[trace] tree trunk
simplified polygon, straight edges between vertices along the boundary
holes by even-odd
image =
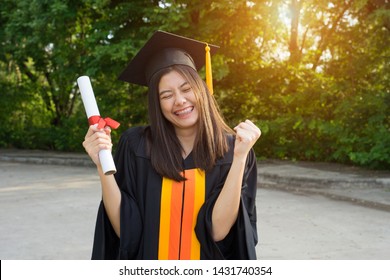
[[[301,57],[299,45],[298,41],[299,37],[299,26],[300,12],[302,4],[302,0],[300,1],[296,0],[292,0],[290,5],[291,17],[291,23],[289,47],[290,55],[290,62],[294,64],[298,63],[300,61]]]

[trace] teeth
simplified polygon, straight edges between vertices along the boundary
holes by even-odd
[[[181,115],[189,113],[193,110],[193,107],[190,107],[186,108],[180,111],[176,111],[175,114],[177,115]]]

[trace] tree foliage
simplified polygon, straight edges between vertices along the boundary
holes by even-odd
[[[79,75],[87,75],[91,77],[101,113],[119,120],[122,124],[120,132],[130,126],[147,123],[145,89],[119,82],[117,77],[131,58],[156,29],[160,29],[203,40],[220,46],[218,54],[213,57],[213,70],[215,95],[227,121],[233,126],[244,118],[252,118],[262,129],[263,135],[256,147],[258,157],[343,162],[379,168],[390,168],[390,123],[389,60],[390,4],[383,0],[354,0],[332,1],[306,0],[267,0],[245,1],[217,0],[211,1],[191,0],[135,0],[131,1],[87,0],[82,1],[62,0],[22,0],[18,1],[0,0],[0,81],[2,92],[0,117],[2,121],[0,133],[0,146],[9,147],[72,150],[80,150],[86,127],[85,115],[75,81]]]

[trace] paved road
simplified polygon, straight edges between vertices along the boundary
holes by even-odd
[[[0,259],[89,259],[93,235],[94,222],[96,215],[97,204],[100,198],[100,189],[94,169],[86,167],[80,167],[37,165],[0,162],[0,245]]]
[[[260,236],[260,244],[257,258],[271,260],[282,260],[286,259],[301,260],[321,259],[326,260],[380,260],[390,260],[390,212],[378,210],[356,205],[343,201],[331,200],[325,197],[317,195],[299,195],[281,191],[260,189],[258,200],[258,229]]]
[[[97,206],[100,199],[100,187],[94,168],[53,165],[40,165],[6,162],[0,162],[0,259],[89,259],[93,235]],[[281,191],[260,188],[258,192],[257,202],[260,243],[257,248],[259,259],[390,259],[390,212],[372,209],[341,201],[337,201],[316,195],[299,195]]]

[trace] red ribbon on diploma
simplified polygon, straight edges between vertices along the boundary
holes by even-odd
[[[112,128],[112,129],[116,129],[119,127],[120,123],[108,117],[104,118],[100,117],[102,116],[95,115],[88,118],[89,125],[99,124],[98,125],[97,127],[100,129],[106,127],[104,126],[108,126]]]

